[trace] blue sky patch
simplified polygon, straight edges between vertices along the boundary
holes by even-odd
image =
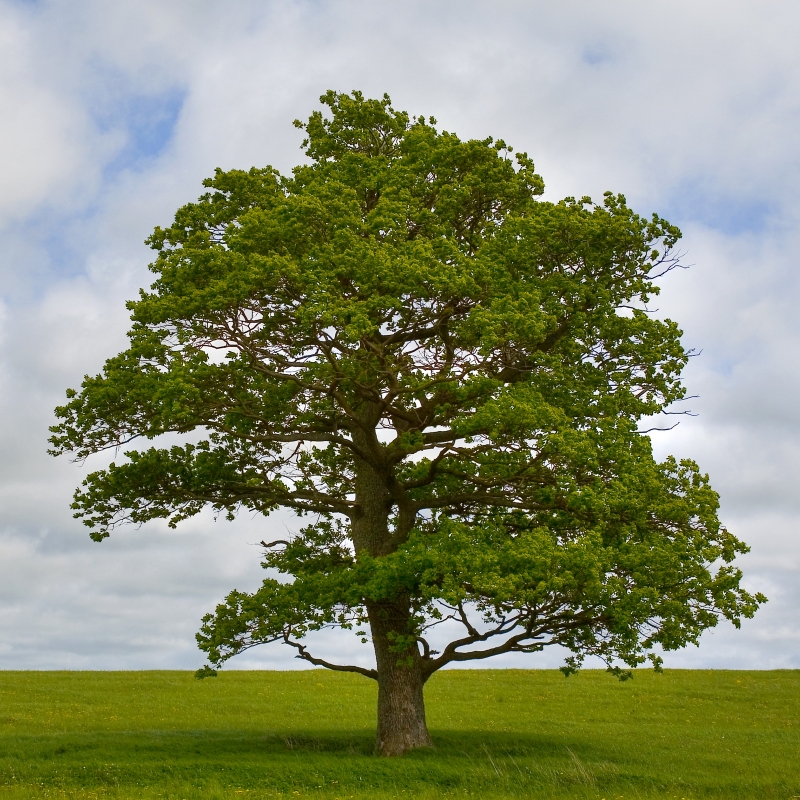
[[[659,209],[659,213],[677,225],[688,222],[698,222],[707,227],[727,235],[735,235],[745,233],[758,233],[764,231],[774,219],[779,210],[776,204],[756,195],[740,191],[735,193],[722,187],[709,185],[705,180],[699,179],[681,183],[671,192],[667,204]]]
[[[591,66],[597,66],[612,61],[612,55],[608,46],[602,43],[596,43],[584,47],[581,56],[581,60],[585,63]]]
[[[138,170],[162,153],[172,138],[186,95],[185,89],[173,88],[151,94],[131,94],[115,100],[96,116],[99,126],[108,130],[121,129],[125,136],[125,144],[103,171],[107,179],[124,170]]]

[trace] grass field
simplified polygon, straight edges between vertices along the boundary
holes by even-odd
[[[292,798],[424,798],[457,797],[506,798],[593,798],[611,800],[642,798],[781,798],[800,797],[800,671],[759,672],[691,671],[641,672],[624,684],[602,672],[586,671],[567,679],[555,671],[481,671],[439,672],[425,688],[429,724],[437,749],[391,760],[372,757],[376,687],[363,678],[320,671],[290,672],[227,672],[212,680],[198,681],[184,672],[0,672],[0,798]]]

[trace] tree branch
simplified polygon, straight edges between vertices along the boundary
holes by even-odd
[[[297,658],[300,658],[318,666],[335,671],[350,672],[359,674],[377,681],[378,675],[376,670],[364,668],[354,665],[338,665],[313,656],[308,652],[305,646],[288,638],[288,633],[285,633],[283,637],[286,644],[298,650]]]
[[[600,616],[571,618],[560,623],[553,620],[547,625],[541,625],[534,629],[532,625],[533,620],[528,620],[524,630],[496,646],[480,650],[459,651],[458,648],[485,641],[493,637],[510,633],[522,624],[522,616],[518,615],[509,628],[509,621],[504,620],[498,627],[477,636],[471,636],[451,642],[437,659],[429,660],[425,667],[427,673],[431,674],[449,663],[483,659],[510,652],[537,652],[549,645],[558,643],[560,634],[579,627],[596,625],[607,620]],[[548,642],[533,641],[543,638],[545,634],[551,634]],[[523,644],[528,639],[530,644]]]

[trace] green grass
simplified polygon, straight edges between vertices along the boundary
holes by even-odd
[[[182,672],[0,672],[0,798],[258,798],[437,798],[442,797],[521,798],[678,798],[790,798],[800,796],[800,672],[667,671],[661,675],[643,671],[624,684],[602,672],[586,671],[567,679],[552,671],[483,671],[439,672],[425,689],[429,724],[437,749],[390,760],[372,757],[376,687],[363,678],[326,672],[228,672],[201,682]]]

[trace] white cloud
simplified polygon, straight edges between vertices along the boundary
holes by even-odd
[[[286,171],[301,157],[291,119],[308,116],[326,88],[391,94],[397,107],[434,116],[461,136],[500,136],[533,156],[553,197],[622,190],[643,214],[656,209],[684,227],[689,271],[669,275],[658,307],[681,323],[687,344],[703,351],[686,372],[697,416],[657,439],[657,450],[696,457],[721,493],[724,521],[754,547],[745,560],[749,585],[766,591],[772,601],[738,632],[723,627],[704,637],[701,648],[670,657],[669,664],[800,667],[797,538],[800,435],[797,413],[800,335],[796,312],[800,291],[796,262],[800,148],[796,134],[800,117],[800,11],[791,2],[673,2],[667,7],[632,2],[537,4],[522,2],[247,2],[49,0],[30,6],[0,3],[0,250],[0,453],[0,667],[193,666],[201,662],[192,639],[200,617],[232,587],[254,588],[260,580],[256,550],[249,545],[283,523],[246,520],[231,526],[200,517],[175,534],[153,527],[121,532],[97,546],[70,516],[69,497],[84,468],[44,455],[47,429],[63,391],[124,346],[125,300],[148,281],[146,235],[201,192],[200,181],[214,169],[271,163]],[[292,663],[266,649],[242,656],[240,665]],[[342,650],[344,642],[328,638],[322,646]]]
[[[82,109],[73,105],[48,84],[47,77],[40,74],[36,64],[36,45],[31,40],[31,35],[20,16],[8,11],[0,17],[0,107],[4,108],[0,121],[0,214],[12,219],[21,219],[38,204],[44,202],[54,191],[63,190],[66,185],[75,181],[84,156],[81,135],[85,129]]]

